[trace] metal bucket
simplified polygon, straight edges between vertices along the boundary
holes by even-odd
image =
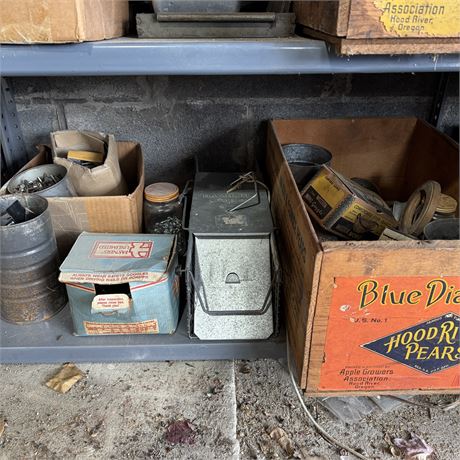
[[[67,301],[65,288],[58,280],[58,273],[59,261],[56,242],[46,199],[36,195],[21,194],[0,196],[0,212],[2,213],[17,200],[23,205],[35,213],[37,217],[21,223],[0,227],[0,309],[2,319],[12,323],[21,324],[46,320],[61,310]]]
[[[441,218],[436,220],[432,221],[426,225],[424,229],[424,233],[425,239],[430,240],[460,240],[460,219],[456,218]]]
[[[49,175],[59,175],[63,178],[58,182],[51,186],[42,190],[31,193],[29,195],[38,195],[46,197],[69,197],[77,195],[67,175],[67,170],[64,166],[55,164],[46,164],[28,169],[17,174],[8,182],[8,190],[10,194],[18,193],[16,190],[20,183],[26,180],[30,182],[39,177],[42,177],[45,173]]]
[[[312,144],[286,144],[282,146],[284,155],[289,165],[299,190],[301,190],[318,171],[321,165],[330,165],[332,158],[332,154],[324,148],[320,146]]]

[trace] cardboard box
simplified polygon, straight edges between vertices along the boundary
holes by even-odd
[[[35,43],[55,43],[76,42],[100,40],[122,36],[126,33],[129,19],[129,11],[128,0],[2,0],[1,4],[0,27],[0,43],[16,43],[20,44]]]
[[[48,197],[49,208],[60,254],[62,258],[66,256],[80,233],[84,231],[97,232],[124,233],[138,233],[142,231],[142,215],[144,180],[144,166],[141,148],[138,143],[130,142],[117,142],[117,149],[121,171],[127,183],[129,194],[121,196],[69,197]],[[50,151],[46,147],[40,146],[38,154],[23,167],[21,171],[38,165],[52,162]],[[1,192],[6,194],[6,183]]]
[[[179,313],[179,277],[176,273],[177,261],[174,235],[113,234],[88,233],[84,232],[79,236],[72,249],[60,268],[59,281],[66,285],[76,335],[160,334],[171,334],[176,330]]]
[[[379,238],[385,228],[396,228],[398,224],[384,200],[375,193],[345,178],[327,166],[323,166],[307,185],[302,193],[305,205],[311,216],[320,223],[322,227],[333,233],[346,238],[356,240],[366,239],[371,240]]]
[[[460,313],[460,241],[321,241],[304,206],[288,165],[282,154],[282,144],[309,143],[323,146],[333,154],[332,168],[347,177],[361,177],[376,183],[384,199],[405,201],[416,188],[429,179],[438,180],[444,193],[455,197],[459,196],[459,167],[458,144],[423,121],[412,118],[369,118],[330,120],[279,120],[271,122],[269,126],[266,164],[272,192],[272,210],[276,225],[280,230],[280,256],[283,273],[283,299],[290,349],[297,369],[299,385],[310,395],[335,395],[405,393],[460,392],[458,329]]]
[[[117,144],[114,136],[95,132],[65,130],[50,133],[51,143],[51,147],[54,163],[64,166],[67,170],[69,178],[76,191],[78,196],[101,196],[124,195],[127,193],[127,186],[124,178],[121,172],[119,162],[117,150]],[[67,155],[70,150],[96,152],[106,155],[103,164],[90,169],[67,159]]]

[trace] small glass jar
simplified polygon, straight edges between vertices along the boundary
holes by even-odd
[[[144,203],[143,207],[144,225],[144,232],[154,234],[175,234],[178,236],[177,243],[177,252],[181,255],[185,253],[185,238],[182,229],[182,207],[179,201],[179,189],[177,185],[170,183],[160,183],[149,184],[144,190]]]
[[[182,207],[179,202],[179,189],[175,184],[167,183],[155,183],[146,187],[144,191],[144,228],[147,233],[166,234],[177,233],[173,230],[181,228]]]
[[[458,205],[457,200],[448,195],[442,194],[441,195],[439,202],[432,220],[455,217],[455,213]]]

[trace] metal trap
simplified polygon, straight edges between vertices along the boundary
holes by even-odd
[[[266,339],[278,332],[278,315],[280,272],[273,230],[268,191],[264,185],[256,179],[252,173],[241,175],[237,173],[212,173],[198,172],[196,176],[190,213],[189,240],[186,264],[187,305],[189,320],[189,334],[204,340]]]

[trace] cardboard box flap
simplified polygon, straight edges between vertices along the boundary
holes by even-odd
[[[117,284],[131,282],[156,282],[164,279],[167,275],[169,264],[175,248],[175,235],[117,234],[107,234],[83,232],[78,238],[69,254],[60,267],[61,272],[59,280],[64,283],[71,282],[105,284]]]
[[[50,133],[51,146],[54,163],[64,166],[68,170],[68,175],[79,196],[109,196],[126,195],[128,191],[125,179],[122,174],[119,162],[119,157],[117,149],[117,144],[113,135],[95,132],[85,131],[77,131],[65,130]],[[67,158],[68,151],[83,151],[81,150],[99,153],[106,153],[105,158],[103,163],[91,169],[74,162]]]

